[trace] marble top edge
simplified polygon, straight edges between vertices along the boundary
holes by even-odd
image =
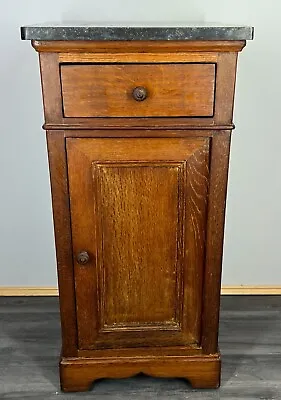
[[[118,40],[196,40],[252,40],[253,36],[254,28],[250,26],[232,26],[216,24],[207,24],[202,23],[198,24],[193,23],[172,25],[166,24],[143,25],[132,24],[128,25],[108,24],[103,26],[98,24],[87,24],[69,23],[53,24],[42,24],[26,26],[21,27],[21,36],[23,40],[55,41],[64,40],[107,40],[111,41]]]

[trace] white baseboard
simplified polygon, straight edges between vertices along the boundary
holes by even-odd
[[[223,285],[221,292],[224,295],[281,295],[281,285],[277,286],[261,285],[241,285],[233,286]],[[0,296],[58,296],[58,289],[55,287],[0,287]]]

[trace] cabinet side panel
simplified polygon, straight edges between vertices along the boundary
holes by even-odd
[[[238,54],[233,52],[227,53],[220,53],[218,56],[217,67],[216,90],[215,113],[215,122],[217,125],[226,124],[232,124],[233,111],[234,95],[235,90],[236,74],[237,58]]]
[[[231,131],[218,131],[212,140],[211,151],[210,174],[210,182],[207,223],[207,231],[206,254],[204,281],[202,332],[202,343],[203,351],[208,354],[213,354],[217,352],[220,297],[222,262],[224,230],[226,197],[228,173]]]
[[[75,303],[75,297],[73,273],[71,233],[68,188],[65,143],[63,131],[48,131],[47,136],[48,156],[49,160],[51,188],[56,249],[59,290],[60,309],[62,336],[62,355],[65,357],[72,357],[76,355],[77,351],[77,337]]]
[[[42,91],[43,97],[44,109],[45,121],[47,124],[51,122],[57,124],[61,123],[62,117],[62,101],[60,85],[59,62],[58,58],[58,54],[54,53],[40,53],[39,55],[41,78]]]

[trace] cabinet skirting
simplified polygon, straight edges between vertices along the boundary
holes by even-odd
[[[193,388],[217,388],[220,384],[220,371],[221,367],[220,354],[190,356],[162,356],[142,357],[136,356],[132,357],[104,358],[62,358],[60,362],[60,366],[61,386],[63,391],[87,391],[95,380],[106,377],[109,378],[126,378],[141,373],[152,376],[159,377],[181,377],[187,379],[191,384]]]

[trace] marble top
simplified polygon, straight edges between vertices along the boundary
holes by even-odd
[[[114,41],[118,40],[122,41],[129,40],[185,40],[249,40],[253,39],[254,28],[250,26],[229,26],[217,24],[193,23],[180,23],[171,25],[167,23],[149,24],[145,23],[139,24],[104,24],[76,23],[50,23],[26,26],[21,27],[21,36],[23,40],[40,40],[44,41],[67,40],[105,40]]]

